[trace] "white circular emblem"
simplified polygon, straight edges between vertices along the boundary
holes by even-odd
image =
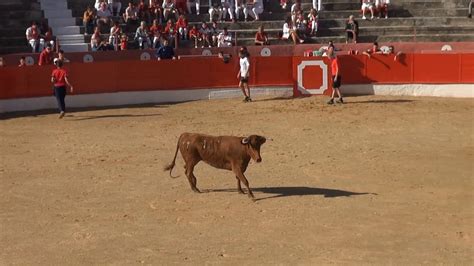
[[[26,65],[31,66],[32,64],[33,66],[35,62],[33,57],[29,56],[27,56],[26,58],[25,56],[25,61]]]
[[[202,55],[205,56],[211,56],[212,54],[212,53],[209,49],[205,49],[202,51]]]
[[[271,50],[269,48],[265,47],[266,48],[262,48],[260,55],[261,53],[261,56],[271,56]]]
[[[145,61],[150,60],[151,56],[148,52],[143,52],[140,56],[140,60]]]
[[[92,63],[94,60],[93,56],[89,54],[87,54],[83,56],[83,62],[86,63]]]
[[[452,47],[449,45],[444,45],[443,47],[442,45],[441,51],[452,51]]]

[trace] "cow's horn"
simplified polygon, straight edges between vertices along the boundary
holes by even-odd
[[[247,138],[244,138],[244,140],[243,138],[241,142],[243,142],[241,143],[245,145],[249,143],[249,139]]]

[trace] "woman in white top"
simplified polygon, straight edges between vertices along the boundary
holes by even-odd
[[[302,43],[305,41],[301,39],[297,36],[296,29],[292,22],[291,17],[287,17],[286,21],[283,26],[283,32],[282,39],[286,40],[290,38],[290,36],[293,41],[294,45],[295,45],[298,43]]]
[[[241,47],[239,51],[239,57],[240,69],[237,75],[237,77],[239,80],[239,86],[241,89],[245,97],[243,102],[251,102],[252,100],[250,97],[250,89],[248,84],[249,76],[250,64],[249,59],[249,55],[247,50],[246,47]],[[247,93],[246,91],[245,89],[247,89]]]

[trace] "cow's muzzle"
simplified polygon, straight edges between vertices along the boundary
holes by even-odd
[[[260,158],[259,158],[255,161],[258,163],[259,163],[263,160]]]

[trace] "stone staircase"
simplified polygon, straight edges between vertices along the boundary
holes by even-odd
[[[67,0],[39,0],[45,17],[47,20],[62,49],[67,52],[81,52],[88,51],[88,46],[85,42],[84,36],[81,32],[80,26],[77,25],[77,19],[72,16],[72,11],[68,7]]]

